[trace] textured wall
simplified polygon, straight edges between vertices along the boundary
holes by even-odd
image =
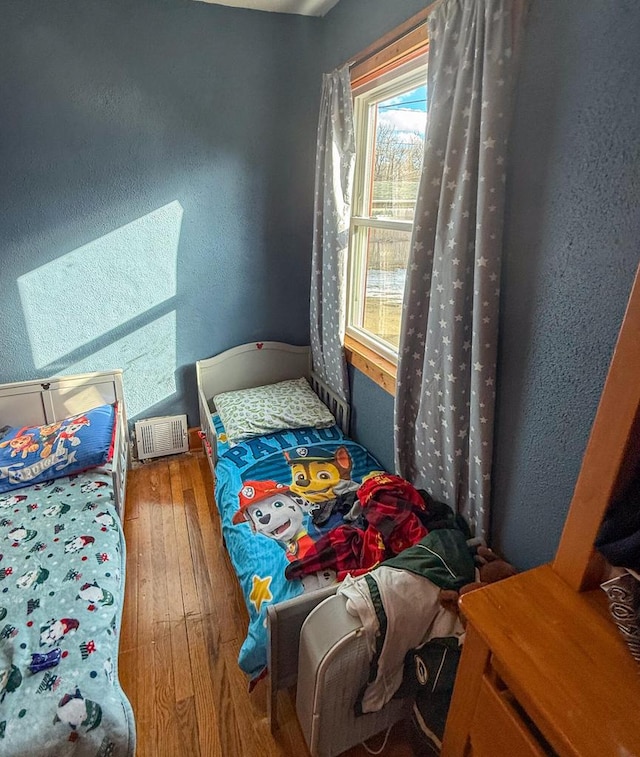
[[[393,426],[394,418],[393,398],[363,373],[349,365],[349,375],[352,397],[351,435],[370,450],[386,471],[394,472]]]
[[[640,254],[640,5],[633,0],[612,3],[598,0],[532,1],[515,113],[509,170],[499,368],[493,516],[493,541],[523,568],[549,560],[555,552]]]
[[[273,338],[307,343],[314,144],[319,87],[315,52],[322,20],[237,10],[183,0],[63,0],[3,0],[0,30],[0,206],[3,210],[0,243],[0,381],[20,380],[54,373],[124,366],[126,396],[132,416],[188,411],[191,426],[197,423],[194,361],[244,341]]]
[[[384,0],[341,0],[325,17],[322,33],[323,43],[323,51],[322,62],[324,71],[328,71],[340,65],[394,28],[425,8],[428,3],[423,0],[395,0],[391,3]]]

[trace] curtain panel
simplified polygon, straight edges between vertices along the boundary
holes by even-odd
[[[517,46],[524,13],[524,3],[511,0],[446,0],[429,15],[428,112],[423,169],[419,189],[403,305],[395,412],[396,469],[403,476],[462,513],[478,536],[484,536],[488,528],[492,451],[506,157]]]
[[[348,66],[323,76],[317,141],[310,311],[310,331],[313,368],[328,385],[344,400],[348,400],[348,378],[343,347],[346,311],[346,275],[355,153],[352,94]]]

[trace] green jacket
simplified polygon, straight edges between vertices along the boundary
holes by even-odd
[[[413,546],[405,550],[398,555],[381,563],[381,565],[406,570],[428,579],[441,588],[458,590],[463,586],[475,580],[475,567],[472,553],[467,545],[465,535],[458,529],[436,529],[429,533]]]

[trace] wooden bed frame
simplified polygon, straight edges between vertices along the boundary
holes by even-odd
[[[259,342],[238,346],[196,364],[201,433],[204,448],[215,482],[216,434],[211,415],[215,408],[212,398],[221,392],[255,387],[295,378],[306,377],[316,393],[331,411],[345,434],[349,431],[350,410],[348,405],[311,371],[310,350],[309,346],[296,346],[279,342]],[[310,612],[322,601],[336,592],[337,584],[267,607],[269,684],[267,706],[270,727],[273,732],[277,726],[277,692],[296,684],[298,667],[298,645],[302,624]]]
[[[15,426],[34,426],[52,423],[70,416],[84,412],[104,404],[117,402],[116,427],[112,468],[114,503],[121,520],[124,516],[126,482],[129,459],[128,435],[122,381],[122,369],[113,371],[55,377],[0,385],[0,428],[6,425]]]

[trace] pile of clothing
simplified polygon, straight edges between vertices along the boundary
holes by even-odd
[[[335,517],[335,506],[343,507],[344,521],[325,534],[299,559],[291,563],[286,570],[287,579],[300,578],[320,571],[333,570],[342,583],[337,592],[344,597],[347,612],[359,618],[368,645],[371,662],[369,679],[356,704],[357,714],[378,711],[395,695],[403,681],[407,653],[436,638],[447,638],[455,649],[464,632],[458,613],[442,601],[441,591],[456,592],[476,579],[475,550],[470,544],[470,532],[466,522],[446,505],[433,500],[426,491],[419,491],[402,478],[388,474],[375,474],[335,503],[330,516]],[[449,660],[458,659],[445,648]]]
[[[426,491],[418,490],[399,476],[384,473],[375,475],[364,481],[348,500],[349,508],[345,515],[345,522],[326,533],[301,558],[290,563],[285,572],[287,579],[297,579],[323,571],[334,570],[340,582],[348,575],[355,577],[366,573],[384,561],[415,545],[431,533],[445,529],[454,529],[464,536],[463,542],[471,536],[464,520],[454,514],[449,507],[432,499]],[[433,536],[434,541],[438,542],[438,536]]]

